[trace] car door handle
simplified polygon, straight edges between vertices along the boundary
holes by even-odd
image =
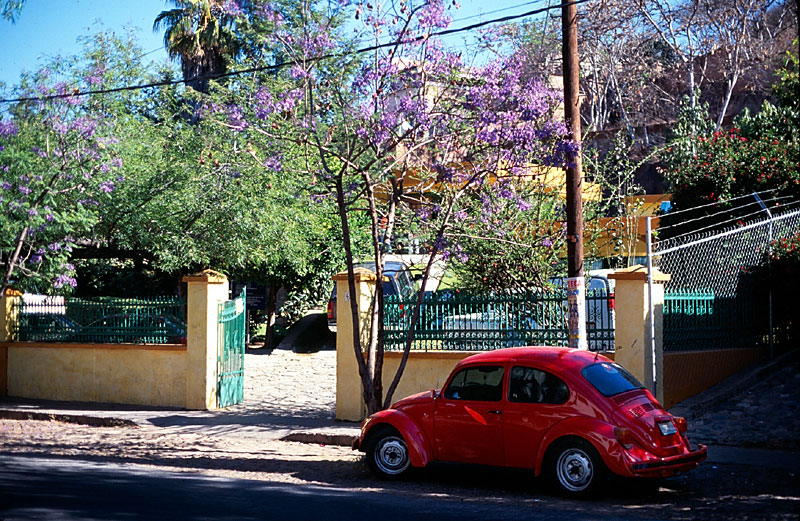
[[[498,410],[490,410],[485,413],[490,414],[495,414],[497,415],[502,414],[502,411]]]

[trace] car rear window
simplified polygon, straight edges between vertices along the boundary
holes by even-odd
[[[637,379],[621,366],[615,363],[610,363],[605,362],[591,365],[584,368],[581,372],[585,379],[597,389],[603,395],[609,397],[634,389],[642,389],[644,387]]]

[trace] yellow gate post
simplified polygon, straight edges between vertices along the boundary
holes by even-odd
[[[0,296],[0,342],[6,342],[15,340],[13,337],[15,332],[17,319],[16,314],[18,309],[17,304],[23,293],[10,288],[6,290],[4,295]],[[0,396],[6,396],[8,388],[8,347],[0,347]]]
[[[614,360],[624,367],[646,385],[654,375],[650,333],[648,320],[647,270],[641,264],[616,271],[607,277],[616,281],[615,292],[616,315],[615,320],[615,351]],[[656,398],[663,403],[663,317],[664,283],[670,280],[670,275],[654,269],[653,278],[653,294],[655,342],[656,390]]]
[[[350,304],[352,298],[349,291],[348,274],[346,270],[332,277],[336,281],[337,295],[336,311],[337,321],[337,344],[336,420],[359,421],[365,417],[366,410],[353,341],[353,326]],[[367,340],[369,331],[369,309],[374,295],[377,278],[375,273],[364,268],[355,268],[354,273],[356,294],[354,298],[357,304],[361,324],[359,328],[363,348]]]
[[[205,270],[200,273],[183,277],[182,281],[187,283],[187,353],[186,376],[186,408],[202,410],[215,409],[217,405],[217,373],[218,309],[219,303],[228,300],[229,284],[228,280],[224,275],[211,270]]]

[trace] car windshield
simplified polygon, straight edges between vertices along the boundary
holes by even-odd
[[[590,383],[603,395],[609,397],[628,391],[635,389],[641,389],[645,387],[630,373],[618,364],[605,362],[591,365],[584,368],[581,372],[585,379]]]

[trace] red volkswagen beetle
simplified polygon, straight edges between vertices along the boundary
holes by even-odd
[[[466,463],[532,469],[537,476],[545,474],[558,491],[566,495],[586,495],[595,491],[608,471],[623,477],[665,477],[693,469],[707,457],[706,446],[692,448],[686,436],[686,419],[671,416],[637,380],[621,366],[601,355],[567,348],[519,347],[486,352],[466,358],[455,367],[442,391],[433,390],[408,397],[366,419],[354,448],[366,452],[368,465],[377,475],[387,478],[399,477],[413,467],[423,467],[434,461]]]

